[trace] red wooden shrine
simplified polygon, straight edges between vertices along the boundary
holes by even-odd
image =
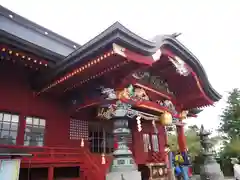
[[[134,101],[134,105],[139,110],[147,114],[166,113],[172,118],[165,117],[156,122],[143,120],[140,128],[134,119],[130,124],[132,135],[129,139],[129,145],[133,153],[136,162],[140,167],[150,161],[155,161],[159,163],[166,163],[164,148],[167,143],[166,126],[173,125],[177,127],[179,147],[181,151],[187,150],[182,121],[186,116],[196,117],[200,108],[213,104],[222,97],[212,88],[202,66],[194,55],[176,39],[176,35],[157,36],[153,41],[146,40],[133,33],[117,22],[93,39],[83,45],[79,45],[0,6],[0,85],[0,149],[25,151],[33,155],[33,157],[23,157],[20,173],[20,180],[61,179],[75,180],[86,179],[103,180],[111,159],[114,146],[114,139],[112,133],[112,122],[105,120],[99,116],[105,116],[108,112],[99,111],[98,107],[103,103],[99,90],[101,86],[114,89],[124,94],[124,90],[130,85],[141,90],[138,95],[145,94],[149,100]]]

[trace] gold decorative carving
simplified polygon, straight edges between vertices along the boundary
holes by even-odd
[[[149,179],[154,180],[162,180],[163,178],[167,178],[167,173],[165,169],[167,168],[165,164],[155,163],[151,163],[146,165],[148,166],[148,167],[150,171],[150,175]]]
[[[97,117],[105,119],[109,119],[113,117],[112,116],[114,112],[114,108],[113,107],[105,108],[102,107],[98,109]]]
[[[140,100],[147,100],[148,102],[149,98],[147,94],[144,89],[140,88],[135,88],[131,85],[130,85],[126,88],[125,88],[121,91],[117,92],[117,95],[118,99],[125,98],[125,99]]]
[[[165,80],[158,76],[152,76],[150,72],[144,71],[139,71],[132,74],[132,76],[140,82],[138,83],[149,84],[154,88],[163,92],[166,92],[173,95],[173,91],[172,93],[169,89],[168,82],[167,84],[166,80]]]
[[[122,99],[122,98],[126,99],[130,99],[130,95],[128,90],[129,89],[125,88],[121,91],[117,92],[117,95],[118,99]]]
[[[144,89],[140,88],[135,88],[134,93],[134,97],[140,100],[149,100],[149,98]]]

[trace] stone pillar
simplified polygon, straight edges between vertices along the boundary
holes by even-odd
[[[128,113],[129,109],[128,105],[120,102],[118,102],[114,114],[113,112],[113,117],[110,119],[112,120],[114,124],[114,128],[113,132],[117,144],[116,148],[113,153],[114,158],[113,159],[112,163],[110,166],[109,171],[106,176],[106,180],[141,180],[141,173],[137,171],[137,166],[135,163],[132,153],[129,148],[128,145],[127,139],[131,132],[129,128],[128,127],[128,123],[129,117],[127,116],[129,112]]]

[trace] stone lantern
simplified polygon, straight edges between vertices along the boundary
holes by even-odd
[[[214,154],[212,150],[213,145],[212,144],[209,138],[210,132],[205,130],[203,126],[203,124],[200,129],[199,135],[200,137],[200,141],[202,148],[202,153],[204,161],[200,168],[200,176],[201,180],[224,180],[224,177],[219,165],[215,159]]]

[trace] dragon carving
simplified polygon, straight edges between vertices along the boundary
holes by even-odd
[[[117,98],[116,93],[114,89],[109,88],[105,88],[101,86],[100,88],[101,90],[101,94],[105,95],[105,99],[110,100],[118,99]]]

